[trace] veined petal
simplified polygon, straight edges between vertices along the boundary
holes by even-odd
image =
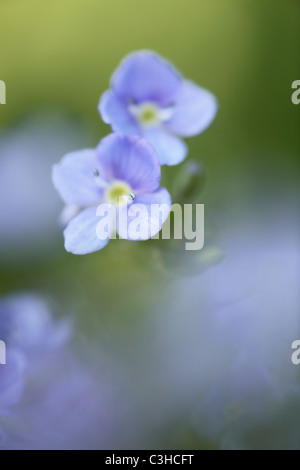
[[[99,203],[103,196],[103,189],[98,187],[95,181],[93,170],[99,166],[95,149],[88,149],[85,150],[69,153],[58,164],[54,165],[52,175],[53,183],[65,203],[82,207]]]
[[[99,111],[102,118],[104,122],[111,125],[112,129],[116,132],[120,132],[126,134],[139,134],[139,127],[136,122],[134,118],[130,113],[127,105],[115,95],[114,95],[112,91],[108,90],[102,96],[100,100],[99,107]]]
[[[108,233],[106,238],[99,239],[97,235],[97,226],[101,219],[97,215],[97,207],[95,206],[84,210],[70,222],[64,232],[65,242],[65,249],[69,252],[80,255],[87,254],[100,250],[109,242],[112,231]]]
[[[178,71],[168,62],[158,55],[151,51],[137,51],[127,56],[121,63],[115,72],[111,81],[112,89],[116,95],[127,103],[131,100],[137,103],[141,103],[145,101],[152,101],[162,106],[166,106],[172,103],[174,97],[182,84],[182,79]]]
[[[163,224],[167,219],[169,215],[171,207],[171,196],[165,188],[161,188],[153,193],[140,195],[136,199],[132,205],[119,209],[117,231],[122,238],[130,240],[146,240],[157,234],[161,229]]]
[[[172,117],[165,125],[173,132],[181,136],[186,137],[193,136],[206,130],[210,125],[216,116],[218,109],[218,104],[214,95],[207,90],[196,85],[195,83],[185,80],[183,85],[180,89],[176,98]]]
[[[187,146],[182,140],[161,127],[153,129],[144,130],[143,135],[153,146],[158,156],[161,165],[165,164],[168,165],[176,165],[182,162],[186,158],[187,154]]]
[[[159,186],[161,175],[159,160],[152,146],[145,140],[137,136],[126,136],[118,134],[111,134],[102,140],[97,149],[97,155],[99,163],[99,168],[100,172],[106,179],[123,181],[127,182],[134,192],[141,193],[155,191]]]

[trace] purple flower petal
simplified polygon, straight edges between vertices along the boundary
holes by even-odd
[[[100,100],[99,107],[99,111],[102,118],[105,123],[110,124],[112,128],[115,132],[119,132],[127,134],[133,134],[137,135],[140,131],[139,127],[134,118],[130,113],[128,109],[128,105],[114,95],[112,91],[108,90],[102,96]]]
[[[87,254],[100,250],[109,242],[111,233],[107,233],[107,239],[99,239],[97,235],[97,226],[101,219],[97,215],[97,207],[92,207],[84,210],[70,222],[64,232],[65,242],[65,249],[69,252],[80,255]]]
[[[214,119],[218,110],[218,104],[214,95],[207,90],[198,86],[192,82],[185,80],[183,85],[180,89],[176,98],[174,108],[174,113],[171,119],[166,124],[169,129],[173,132],[184,137],[189,137],[201,133],[207,129]]]
[[[123,60],[113,76],[111,83],[113,91],[116,95],[127,103],[131,100],[137,103],[148,101],[154,102],[162,106],[166,106],[172,103],[174,98],[182,83],[182,79],[178,71],[170,64],[152,51],[139,51],[129,55]]]
[[[45,350],[55,350],[66,342],[71,332],[71,326],[69,322],[65,321],[54,323],[51,316],[49,309],[43,298],[36,295],[28,294],[20,294],[7,298],[1,307],[8,312],[11,329],[8,340],[10,345],[15,348],[20,348],[27,351],[42,348]]]
[[[161,229],[163,224],[167,219],[169,215],[171,207],[171,196],[165,188],[161,188],[153,193],[141,195],[137,197],[133,204],[127,207],[120,208],[119,212],[117,230],[120,236],[125,239],[132,240],[146,240],[157,234]],[[139,224],[139,231],[135,230]]]
[[[59,164],[54,165],[52,177],[54,185],[63,200],[68,204],[80,206],[82,207],[94,204],[98,204],[101,200],[103,196],[103,190],[96,184],[93,172],[93,170],[99,166],[95,150],[90,149],[70,153],[65,156]]]
[[[161,165],[165,164],[168,165],[176,165],[180,163],[184,160],[187,155],[188,150],[186,145],[181,139],[170,133],[166,130],[162,128],[157,128],[155,129],[151,129],[144,131],[143,135],[153,146],[159,158]]]
[[[0,366],[0,410],[2,410],[17,403],[21,397],[23,392],[24,382],[24,372],[26,365],[26,361],[24,355],[20,352],[16,350],[12,349],[7,349],[7,361],[6,365]]]
[[[134,192],[139,193],[151,192],[156,190],[159,186],[161,176],[161,172],[158,158],[152,146],[145,140],[137,136],[125,136],[118,134],[111,134],[102,140],[97,149],[97,155],[99,163],[99,167],[100,175],[107,179],[124,181],[128,183]]]

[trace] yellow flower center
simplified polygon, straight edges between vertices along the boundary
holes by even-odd
[[[158,125],[161,123],[160,108],[155,104],[150,102],[146,102],[139,105],[131,105],[129,109],[132,114],[143,127],[153,127]]]
[[[140,107],[139,120],[143,125],[151,126],[160,123],[159,110],[155,105],[145,103]]]
[[[162,123],[169,120],[172,116],[174,111],[172,106],[161,108],[152,102],[145,102],[141,104],[130,104],[129,109],[130,112],[139,123],[142,127],[146,128],[157,127]]]
[[[122,181],[115,181],[110,184],[106,190],[105,197],[106,200],[111,203],[115,205],[123,205],[127,204],[130,199],[130,195],[132,191],[131,187],[126,183]]]

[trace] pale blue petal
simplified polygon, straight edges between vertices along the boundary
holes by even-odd
[[[99,203],[103,196],[103,190],[96,184],[93,172],[93,170],[98,168],[99,164],[95,149],[88,149],[86,150],[78,151],[67,154],[60,163],[54,165],[53,170],[52,177],[54,185],[65,203],[82,207]]]
[[[147,101],[154,102],[162,106],[166,106],[172,103],[174,98],[182,83],[182,79],[178,71],[168,62],[152,51],[138,51],[127,56],[121,63],[113,75],[111,83],[115,94],[126,103],[133,101],[138,104]]]
[[[150,192],[156,190],[159,186],[161,176],[161,172],[158,158],[152,146],[146,140],[136,136],[126,136],[118,134],[111,134],[102,140],[97,149],[97,156],[100,163],[99,170],[101,175],[103,175],[106,179],[126,181],[136,193]]]
[[[106,240],[100,240],[97,236],[97,226],[100,220],[100,218],[96,216],[97,208],[96,206],[84,210],[70,222],[64,232],[65,242],[65,249],[73,254],[82,255],[91,253],[102,249],[109,242],[111,234],[108,234]]]
[[[125,208],[121,208],[119,212],[117,231],[122,238],[130,240],[146,240],[157,234],[161,229],[163,224],[167,219],[170,213],[171,205],[172,204],[170,195],[165,188],[161,188],[154,192],[149,194],[144,194],[137,197],[133,204]],[[138,214],[143,214],[143,216],[139,218],[141,225],[141,233],[131,232],[131,224]],[[161,211],[160,213],[158,210],[158,204]]]
[[[198,86],[192,82],[188,81],[184,81],[184,83],[177,95],[174,106],[174,113],[171,119],[165,124],[169,129],[176,134],[185,137],[193,136],[203,132],[210,126],[216,115],[218,110],[218,104],[214,95],[207,90]]]
[[[108,90],[101,97],[98,109],[103,120],[106,124],[110,124],[112,128],[115,132],[120,132],[126,134],[139,134],[139,127],[136,122],[135,118],[129,113],[128,105],[123,102],[114,95],[112,91]]]
[[[146,139],[152,144],[154,148],[157,153],[161,165],[165,164],[168,165],[176,165],[182,162],[186,157],[188,152],[186,144],[179,138],[173,135],[166,130],[162,128],[154,129],[145,130],[143,134]]]

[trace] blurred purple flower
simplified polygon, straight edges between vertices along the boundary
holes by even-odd
[[[7,349],[7,364],[3,365],[0,365],[0,416],[6,414],[9,408],[17,403],[21,397],[23,392],[24,380],[24,373],[26,362],[24,355],[20,351],[12,349]]]
[[[159,403],[155,402],[149,412],[153,420],[155,407],[156,415],[172,419],[189,409],[192,425],[201,438],[205,438],[225,449],[234,448],[272,447],[299,448],[299,422],[294,422],[293,415],[300,406],[300,379],[299,370],[291,361],[291,344],[299,335],[300,327],[299,308],[300,298],[299,293],[300,265],[298,230],[294,222],[282,220],[282,225],[272,224],[266,227],[252,225],[243,233],[230,232],[222,241],[227,253],[223,261],[197,277],[176,282],[167,293],[168,300],[161,304],[155,323],[147,328],[151,352],[148,365],[147,376],[157,377],[160,392]],[[286,427],[281,423],[284,416],[289,416]],[[262,431],[270,428],[270,433]],[[151,323],[155,317],[151,314]]]
[[[95,367],[90,362],[84,363],[70,348],[65,348],[57,354],[48,355],[41,368],[35,367],[28,382],[27,391],[24,397],[24,401],[19,403],[17,411],[22,419],[30,428],[30,432],[23,436],[18,436],[7,443],[7,448],[40,450],[51,449],[98,449],[116,445],[122,434],[118,437],[118,427],[126,420],[128,425],[128,417],[126,407],[116,392],[121,384],[115,385],[111,364],[102,364],[100,377],[98,377]],[[104,362],[98,358],[98,362]]]
[[[46,355],[62,346],[66,341],[70,332],[70,324],[64,321],[56,324],[53,322],[48,308],[44,301],[40,297],[30,294],[18,294],[0,299],[0,339],[5,342],[7,348],[6,355],[6,365],[0,365],[0,416],[8,413],[10,407],[17,404],[23,393],[24,388],[28,371],[28,367],[32,360],[40,360]]]
[[[42,298],[36,295],[23,293],[10,296],[0,299],[0,335],[1,339],[5,341],[8,347],[19,350],[28,355],[31,352],[37,350],[55,350],[65,343],[70,333],[70,324],[66,321],[61,321],[58,323],[54,323],[47,304]]]
[[[127,56],[122,62],[113,75],[111,82],[111,90],[107,91],[102,95],[99,106],[99,111],[105,123],[110,124],[114,131],[128,134],[141,135],[152,144],[157,152],[161,164],[176,165],[186,158],[187,148],[183,141],[176,136],[187,137],[196,135],[206,130],[216,116],[218,106],[214,95],[190,81],[183,79],[179,73],[173,66],[158,55],[150,51],[138,51]]]
[[[126,442],[125,429],[128,434],[130,420],[133,421],[121,388],[119,377],[122,373],[116,365],[106,358],[99,354],[83,362],[68,343],[71,331],[70,322],[63,320],[54,322],[45,301],[37,295],[19,294],[1,299],[0,304],[0,336],[7,344],[7,365],[0,365],[0,448],[7,450],[18,449],[44,450],[49,449],[95,449],[119,446]]]
[[[142,205],[146,209],[143,222],[147,229],[148,239],[156,234],[169,214],[171,203],[170,195],[165,188],[160,188],[161,171],[157,156],[151,145],[139,137],[135,136],[124,136],[117,134],[112,134],[102,140],[97,148],[80,151],[69,154],[64,157],[60,164],[55,165],[53,169],[53,183],[65,203],[73,207],[79,207],[83,209],[80,213],[71,220],[64,232],[66,250],[75,254],[86,254],[102,249],[114,234],[115,227],[121,237],[127,239],[132,239],[128,227],[134,214],[133,208]],[[105,237],[97,237],[97,229],[100,215],[104,216],[107,210],[110,214],[111,219]],[[163,213],[154,217],[151,208],[151,204],[162,205]],[[116,208],[118,217],[117,226],[114,225],[114,215],[110,210],[111,206]],[[126,226],[121,222],[126,219]]]

